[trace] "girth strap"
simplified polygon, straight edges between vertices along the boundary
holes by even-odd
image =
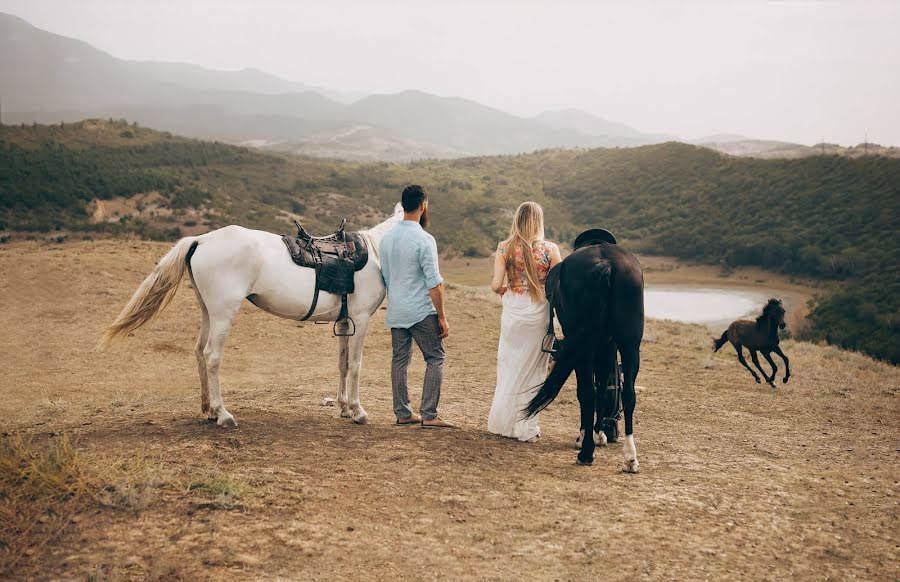
[[[316,308],[319,296],[320,287],[319,286],[319,275],[321,267],[321,263],[317,263],[314,269],[315,273],[315,277],[314,294],[310,307],[307,313],[300,321],[305,321],[309,319],[314,313]]]

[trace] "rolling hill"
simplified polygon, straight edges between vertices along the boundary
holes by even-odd
[[[511,212],[520,201],[532,199],[545,206],[550,238],[567,241],[583,227],[602,225],[614,231],[628,245],[639,250],[731,267],[752,266],[833,282],[835,288],[818,299],[810,320],[809,335],[900,363],[900,247],[896,235],[900,204],[900,160],[879,156],[859,157],[821,156],[792,160],[766,160],[728,157],[701,147],[671,143],[627,149],[548,150],[532,154],[425,161],[406,164],[363,163],[270,155],[252,149],[186,139],[119,122],[95,121],[61,125],[0,127],[0,227],[9,231],[135,234],[148,238],[168,239],[233,223],[279,232],[290,231],[290,217],[299,216],[314,230],[326,232],[346,216],[353,228],[372,223],[393,206],[404,184],[426,183],[432,195],[433,231],[444,253],[484,257],[505,234]]]

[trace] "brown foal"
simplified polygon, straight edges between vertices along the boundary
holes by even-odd
[[[714,351],[717,352],[726,342],[730,342],[735,348],[739,361],[751,374],[757,383],[761,383],[760,378],[745,360],[743,353],[743,347],[747,348],[750,352],[753,363],[774,390],[775,386],[774,380],[777,372],[777,367],[770,354],[774,352],[781,357],[785,365],[785,375],[782,382],[787,383],[790,377],[789,360],[779,347],[778,330],[786,328],[785,319],[785,311],[781,300],[772,298],[768,301],[761,314],[755,321],[745,320],[734,321],[722,335],[719,339],[714,339]],[[772,373],[770,378],[761,367],[756,353],[760,351],[772,367]]]

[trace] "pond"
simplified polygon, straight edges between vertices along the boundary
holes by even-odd
[[[764,292],[739,289],[683,287],[673,286],[648,286],[645,290],[645,313],[648,318],[664,319],[715,326],[727,324],[736,319],[754,317],[760,313],[769,296]]]

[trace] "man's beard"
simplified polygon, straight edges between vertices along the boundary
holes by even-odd
[[[429,225],[428,213],[427,206],[423,211],[419,221],[420,226],[424,229],[428,227]]]

